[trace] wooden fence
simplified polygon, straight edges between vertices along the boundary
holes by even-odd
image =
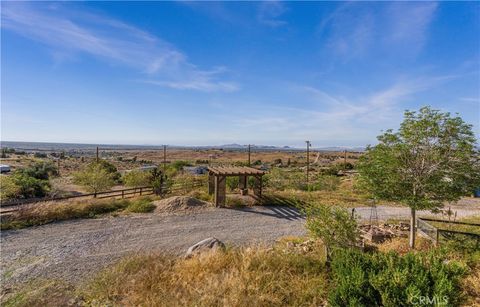
[[[72,199],[80,199],[84,198],[91,199],[120,198],[125,198],[139,196],[143,196],[155,194],[155,190],[150,186],[141,186],[143,187],[138,187],[92,193],[74,195],[59,197],[51,197],[17,200],[10,202],[2,202],[0,208],[7,208],[18,207],[23,205],[39,203],[43,202],[67,200]],[[186,183],[174,183],[170,185],[164,185],[158,193],[162,195],[180,193],[178,192],[186,193],[192,189],[204,186],[206,183],[200,180],[196,180]],[[11,212],[15,210],[7,210]]]

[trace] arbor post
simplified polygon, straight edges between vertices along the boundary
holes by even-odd
[[[218,175],[216,176],[215,177],[215,206],[225,206],[226,200],[226,178],[227,177]]]
[[[215,176],[213,174],[209,174],[208,179],[208,191],[209,195],[210,195],[214,194],[215,188]]]

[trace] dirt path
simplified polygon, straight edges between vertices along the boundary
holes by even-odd
[[[19,230],[1,231],[1,258],[0,271],[3,284],[7,286],[19,282],[24,282],[33,278],[59,278],[74,283],[81,280],[123,256],[127,254],[145,251],[163,251],[181,254],[191,245],[205,238],[214,236],[228,244],[235,245],[259,242],[270,244],[279,238],[285,236],[299,236],[305,234],[304,219],[296,209],[285,207],[257,207],[249,209],[208,209],[194,214],[165,216],[153,214],[143,214],[119,217],[109,217],[94,219],[83,219],[61,222]],[[378,207],[379,219],[409,217],[409,208],[390,207]],[[364,219],[370,218],[370,208],[356,208],[356,212]],[[480,213],[477,207],[472,210],[458,209],[459,216],[466,216]]]

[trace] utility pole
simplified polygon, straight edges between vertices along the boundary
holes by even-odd
[[[99,161],[99,148],[97,145],[96,150],[96,163],[100,162]]]
[[[163,145],[163,169],[165,175],[166,172],[166,145]]]
[[[248,166],[252,165],[251,164],[251,146],[249,143],[248,148]]]
[[[308,192],[310,190],[309,187],[309,151],[310,151],[309,149],[311,145],[310,141],[306,140],[308,141],[305,141],[307,146],[307,161],[306,176],[306,180],[307,188]]]

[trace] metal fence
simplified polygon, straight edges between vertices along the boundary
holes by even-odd
[[[469,226],[480,227],[480,224],[454,221],[450,221],[434,219],[426,218],[417,218],[417,229],[419,234],[429,239],[436,244],[439,245],[441,240],[455,240],[461,242],[465,242],[469,240],[474,241],[477,247],[480,247],[480,234],[476,233],[466,232],[454,230],[440,229],[427,222],[435,222],[448,224],[453,225],[464,225]]]

